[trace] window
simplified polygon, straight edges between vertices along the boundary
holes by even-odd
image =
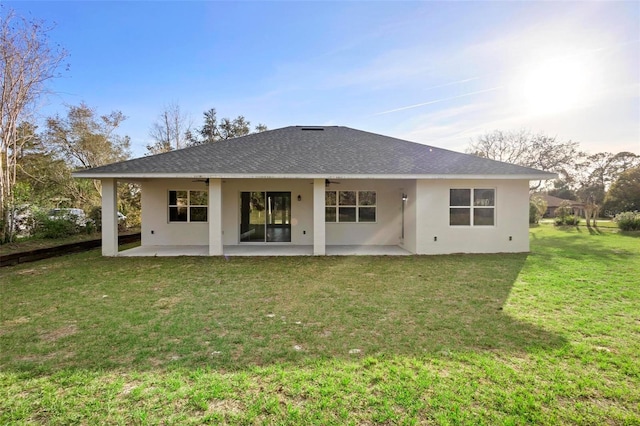
[[[450,226],[494,226],[495,222],[495,189],[450,189]]]
[[[169,190],[169,222],[207,222],[208,218],[208,195],[207,191],[183,190]]]
[[[325,222],[352,223],[372,223],[376,222],[376,191],[326,191],[325,196]]]

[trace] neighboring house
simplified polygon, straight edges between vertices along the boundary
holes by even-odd
[[[555,174],[344,127],[330,126],[291,126],[224,141],[192,147],[75,172],[74,177],[99,179],[102,183],[103,256],[196,254],[205,255],[296,254],[320,255],[346,253],[423,254],[525,252],[529,250],[528,213],[530,180],[554,179]],[[142,189],[142,245],[133,251],[117,253],[116,185],[118,180],[139,183]]]
[[[542,217],[551,218],[556,217],[556,211],[559,206],[563,203],[567,203],[568,202],[572,210],[573,215],[577,216],[584,217],[584,204],[580,202],[573,200],[568,200],[553,196],[543,193],[537,193],[532,195],[532,197],[534,196],[542,198],[547,204],[547,208],[545,213]]]

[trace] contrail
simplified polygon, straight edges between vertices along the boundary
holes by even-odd
[[[381,115],[401,111],[442,102],[461,98],[497,90],[504,88],[506,86],[497,86],[492,88],[471,92],[464,94],[456,96],[445,98],[438,99],[422,103],[412,105],[376,113],[373,115]]]
[[[480,79],[480,77],[470,77],[472,78],[468,78],[460,80],[442,84],[429,87],[423,90],[429,90],[438,88],[445,87],[462,83],[464,83]]]

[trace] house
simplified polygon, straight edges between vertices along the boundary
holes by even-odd
[[[564,199],[550,195],[545,193],[537,193],[532,195],[543,199],[547,203],[547,208],[543,217],[552,218],[556,216],[556,211],[563,203],[567,204],[568,203],[573,215],[581,217],[585,217],[584,204],[580,202],[572,200]]]
[[[343,254],[423,254],[525,252],[529,250],[528,219],[529,181],[556,178],[554,174],[345,127],[333,126],[291,126],[210,144],[201,145],[75,172],[74,177],[98,179],[102,182],[102,253],[106,256],[131,255],[211,255],[305,254],[310,255]],[[134,250],[117,253],[117,181],[131,181],[141,184],[142,245]]]

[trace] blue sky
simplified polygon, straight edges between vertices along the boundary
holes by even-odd
[[[220,117],[243,115],[254,124],[263,123],[272,128],[294,125],[343,125],[463,152],[470,139],[493,130],[527,129],[579,142],[589,152],[628,150],[640,154],[640,2],[179,2],[2,2],[3,6],[57,24],[50,37],[69,51],[70,70],[52,84],[54,92],[40,114],[64,113],[64,104],[78,105],[82,100],[102,113],[117,109],[129,116],[120,133],[130,135],[135,156],[144,155],[150,126],[166,104],[178,103],[197,127],[201,124],[202,112],[215,106]]]

